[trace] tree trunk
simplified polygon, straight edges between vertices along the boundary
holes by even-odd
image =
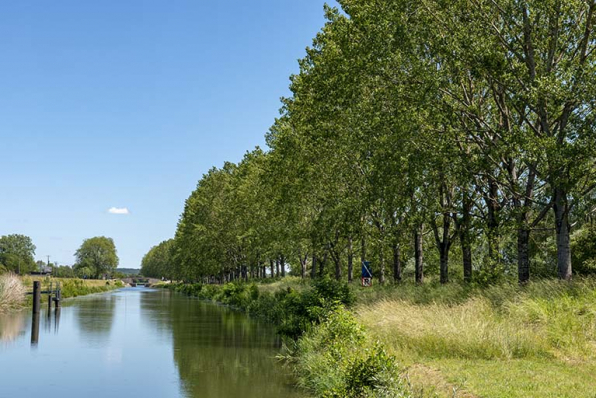
[[[529,244],[530,235],[530,231],[525,222],[526,215],[519,217],[521,218],[517,233],[517,241],[518,263],[518,281],[520,284],[524,284],[528,282],[530,278]]]
[[[431,223],[435,238],[435,243],[440,255],[440,283],[445,284],[449,282],[449,266],[448,262],[449,258],[449,253],[451,245],[451,238],[450,234],[451,224],[451,215],[447,213],[442,215],[443,221],[442,230],[439,230],[435,219],[431,219]]]
[[[279,259],[276,259],[275,264],[276,262],[276,277],[279,277],[280,275],[280,263]]]
[[[285,277],[285,259],[283,255],[281,255],[280,258],[281,276],[284,277]]]
[[[274,262],[271,258],[269,261],[270,262],[270,266],[271,278],[274,278],[275,276]]]
[[[338,255],[337,258],[334,255],[335,271],[335,277],[337,281],[340,281],[342,277],[342,269],[341,264],[341,260]]]
[[[488,232],[488,243],[489,257],[496,265],[500,260],[499,236],[498,229],[499,226],[498,215],[500,208],[498,197],[498,186],[494,181],[490,183],[489,194],[484,197],[485,203],[487,207],[488,218],[487,222]]]
[[[308,255],[306,254],[303,259],[301,256],[299,256],[300,260],[301,268],[301,278],[304,279],[305,279],[306,275],[306,271],[307,261]]]
[[[393,273],[394,281],[397,282],[401,282],[402,280],[402,275],[401,252],[399,244],[399,243],[395,242],[394,241],[393,248]]]
[[[361,266],[363,265],[366,260],[366,244],[364,235],[363,233],[361,240],[361,250],[360,254],[361,258]]]
[[[562,189],[556,187],[554,194],[554,206],[557,248],[557,255],[558,275],[561,280],[570,280],[572,276],[572,266],[571,259],[570,238],[569,207],[566,192]]]
[[[461,223],[458,227],[459,231],[460,242],[462,250],[463,269],[464,277],[464,282],[469,283],[472,281],[472,253],[470,233],[471,210],[472,202],[467,192],[465,192],[463,197],[462,210],[462,219]]]
[[[449,282],[448,260],[449,256],[449,242],[443,242],[440,246],[440,283],[445,284]]]
[[[328,255],[328,251],[325,251],[322,261],[319,264],[319,275],[320,277],[324,277],[325,269],[326,264]]]
[[[316,253],[315,255],[313,251],[312,261],[311,274],[311,279],[315,279],[316,277],[317,260]]]
[[[348,274],[348,282],[352,282],[353,280],[353,252],[352,239],[350,236],[348,239],[348,252],[347,256]]]
[[[379,282],[382,286],[385,282],[385,261],[384,254],[382,246],[379,251]]]
[[[423,229],[422,224],[416,228],[414,236],[415,244],[415,275],[416,283],[421,284],[424,282],[424,273],[423,266],[424,268],[423,259],[423,250],[422,239]]]

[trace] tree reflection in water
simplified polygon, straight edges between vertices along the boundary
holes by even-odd
[[[288,373],[275,358],[281,344],[279,338],[271,326],[251,319],[243,314],[218,305],[188,298],[182,295],[165,291],[160,294],[148,294],[142,296],[141,301],[144,317],[156,327],[172,332],[174,358],[180,377],[182,390],[187,397],[199,397],[203,398],[220,397],[264,398],[271,397],[299,397],[292,385],[292,380]]]
[[[92,346],[96,346],[100,347],[104,345],[108,342],[113,323],[116,304],[118,298],[112,294],[104,295],[90,296],[80,300],[75,307],[73,307],[81,336],[84,339]]]

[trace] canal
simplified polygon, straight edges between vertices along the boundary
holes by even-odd
[[[191,298],[163,289],[138,288],[123,289],[104,294],[87,296],[65,301],[59,313],[42,310],[39,320],[39,331],[36,335],[31,313],[27,311],[0,316],[0,398],[44,396],[49,397],[81,397],[90,398],[112,396],[236,398],[298,397],[287,370],[274,357],[279,353],[281,343],[272,326],[249,318],[245,315],[225,307]]]

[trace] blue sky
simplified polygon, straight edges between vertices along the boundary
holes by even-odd
[[[278,113],[280,96],[288,95],[289,75],[298,71],[297,61],[324,23],[323,0],[183,1],[120,1],[41,0],[0,2],[0,203],[0,235],[18,233],[30,236],[37,247],[36,257],[70,265],[74,262],[73,254],[85,238],[105,235],[114,238],[122,267],[139,267],[143,256],[150,247],[172,236],[185,201],[203,173],[227,160],[238,162],[246,151],[264,143],[264,135]],[[112,207],[129,209],[130,215],[108,213]]]

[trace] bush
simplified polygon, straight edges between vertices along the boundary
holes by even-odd
[[[75,278],[68,279],[60,281],[61,293],[61,297],[66,298],[75,297],[84,295],[105,292],[113,289],[109,284],[93,286],[87,282],[81,279]],[[114,287],[123,287],[123,283],[121,281],[114,283]],[[49,279],[45,281],[49,286]]]
[[[388,355],[379,344],[369,342],[363,328],[342,305],[327,314],[322,322],[307,333],[297,342],[295,351],[286,357],[296,364],[295,370],[300,385],[317,396],[326,397],[356,398],[367,397],[407,397],[406,389],[402,386],[394,358]]]
[[[260,317],[277,325],[280,334],[295,340],[313,325],[318,323],[325,314],[340,304],[350,306],[355,302],[355,296],[348,285],[328,278],[324,278],[313,283],[311,288],[307,288],[299,291],[291,287],[279,288],[272,294],[266,291],[262,293],[256,283],[248,284],[241,281],[233,282],[222,285],[180,284],[168,286],[178,292],[208,300],[216,301],[247,312],[253,316]]]

